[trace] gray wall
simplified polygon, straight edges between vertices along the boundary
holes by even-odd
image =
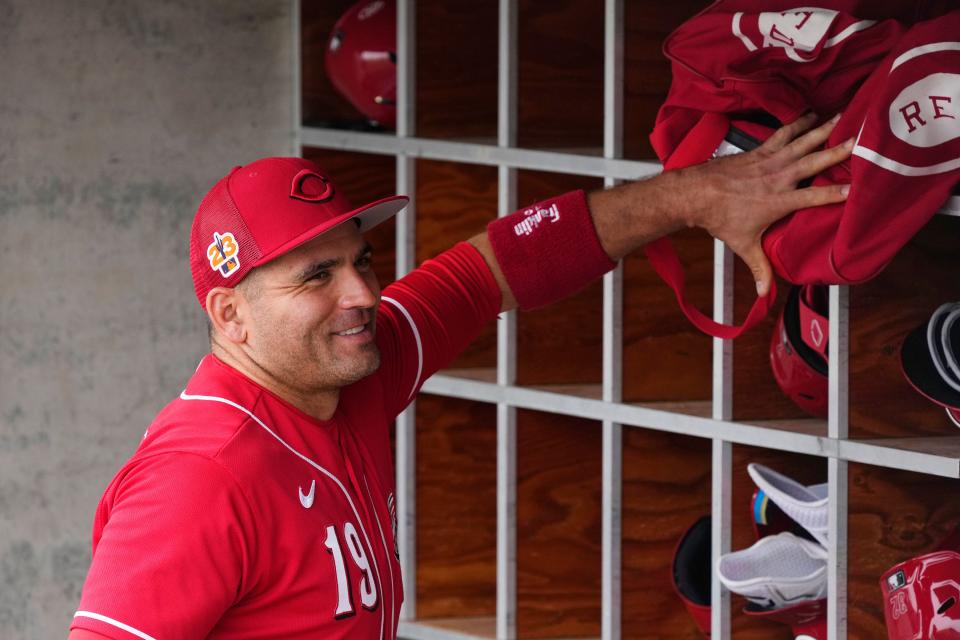
[[[0,639],[65,637],[90,559],[90,531],[95,505],[112,474],[133,451],[152,416],[179,391],[206,349],[204,319],[193,295],[186,254],[190,221],[204,191],[233,166],[264,155],[290,154],[294,150],[291,0],[84,0],[0,0]]]

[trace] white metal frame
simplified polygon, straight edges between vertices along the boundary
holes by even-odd
[[[732,443],[715,437],[712,442],[711,509],[711,558],[718,558],[731,551],[732,527]],[[713,378],[712,417],[717,420],[728,421],[732,418],[733,392],[733,346],[731,342],[713,338]],[[732,251],[719,241],[714,240],[714,320],[732,325],[734,304],[733,295],[734,262]],[[730,633],[730,593],[723,586],[716,571],[711,571],[711,621],[712,637],[727,638]]]
[[[412,620],[416,610],[416,434],[415,401],[396,419],[396,458],[398,533],[398,547],[404,580],[404,605],[401,611],[401,621]],[[398,61],[396,139],[403,139],[413,135],[416,121],[415,104],[415,54],[416,48],[415,3],[411,0],[397,0],[397,47]],[[398,193],[409,194],[411,199],[407,207],[397,215],[395,267],[397,279],[415,267],[416,177],[416,160],[410,156],[398,154],[396,158],[396,188]]]
[[[516,407],[500,401],[497,406],[497,559],[496,617],[496,636],[501,639],[512,640],[516,637],[516,495],[517,481],[516,472],[517,412]],[[498,149],[508,150],[516,146],[517,114],[517,0],[499,0],[498,77]],[[505,388],[516,384],[516,350],[517,328],[516,312],[512,311],[502,315],[498,321],[497,334],[497,384]],[[498,168],[498,216],[505,216],[517,209],[517,181],[516,168],[500,164]]]
[[[621,581],[622,501],[622,425],[606,418],[602,423],[601,588],[601,635],[604,640],[619,640],[621,633]],[[604,158],[613,160],[622,157],[623,139],[623,53],[624,47],[623,0],[605,0],[604,83]],[[622,297],[623,264],[621,263],[603,278],[602,401],[617,404],[622,400]],[[605,187],[615,186],[617,179],[607,176],[604,180]]]
[[[732,422],[732,345],[716,339],[713,346],[713,401],[700,415],[622,402],[622,265],[603,279],[603,380],[599,388],[555,390],[516,386],[516,317],[505,313],[498,323],[497,369],[488,381],[449,370],[431,377],[422,388],[424,393],[497,405],[497,615],[489,633],[477,635],[416,619],[416,583],[415,426],[413,405],[397,421],[397,483],[400,551],[404,574],[405,599],[399,637],[427,640],[496,638],[510,640],[516,637],[516,410],[521,408],[594,420],[602,423],[602,639],[620,639],[622,427],[651,429],[712,440],[712,547],[714,558],[731,549],[732,444],[743,444],[828,458],[830,492],[828,600],[829,639],[841,640],[847,637],[847,463],[856,462],[960,479],[960,437],[853,440],[848,439],[848,378],[849,294],[846,287],[830,288],[829,418],[826,423],[816,420]],[[396,190],[410,195],[416,192],[415,160],[421,158],[498,167],[498,215],[504,216],[517,209],[516,170],[530,169],[604,178],[606,185],[659,173],[659,163],[622,159],[623,77],[623,0],[605,0],[604,87],[604,144],[596,155],[517,148],[517,0],[499,0],[498,130],[495,145],[415,137],[415,0],[398,0],[398,114],[396,135],[304,127],[300,124],[299,0],[294,0],[295,144],[396,156]],[[733,304],[733,256],[720,242],[715,244],[714,319],[731,323]],[[396,271],[398,278],[414,267],[416,200],[397,219]],[[713,638],[730,637],[730,594],[713,577]],[[960,197],[952,198],[940,213],[960,217]]]

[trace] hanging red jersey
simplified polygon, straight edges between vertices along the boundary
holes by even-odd
[[[719,1],[675,31],[665,44],[665,52],[673,61],[674,81],[650,139],[669,170],[710,159],[728,133],[731,119],[769,123],[771,133],[777,122],[790,122],[809,110],[826,118],[841,110],[843,115],[827,144],[832,146],[857,136],[854,158],[819,175],[813,184],[853,184],[847,202],[800,211],[770,227],[762,242],[777,274],[795,283],[853,283],[873,277],[944,202],[959,175],[960,135],[956,117],[960,74],[960,47],[955,41],[960,30],[960,11],[909,27],[892,19],[877,20],[876,6],[851,1],[820,3],[827,6],[792,8],[785,2]],[[773,302],[773,296],[758,300],[742,329],[715,324],[684,300],[682,270],[667,240],[648,245],[647,253],[658,272],[674,288],[687,315],[701,330],[730,339],[760,321]],[[752,133],[765,130],[753,124]]]

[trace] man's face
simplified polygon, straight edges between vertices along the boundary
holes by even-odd
[[[345,386],[375,372],[380,364],[379,352],[374,342],[376,310],[380,299],[380,287],[371,267],[371,249],[353,223],[347,222],[257,269],[244,287],[249,309],[247,343],[249,354],[261,369],[276,381],[301,393],[308,393]]]

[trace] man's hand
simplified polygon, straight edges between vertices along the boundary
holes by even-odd
[[[699,226],[728,245],[750,268],[756,282],[758,294],[763,297],[769,292],[773,276],[772,269],[761,245],[762,235],[770,224],[799,209],[844,201],[850,188],[846,185],[797,189],[798,183],[848,158],[852,150],[852,139],[843,145],[820,151],[814,151],[826,141],[838,118],[810,131],[816,117],[811,114],[779,129],[761,146],[752,151],[661,174],[655,177],[588,194],[588,206],[603,250],[615,261],[646,244],[685,227]],[[470,239],[487,261],[503,293],[503,311],[515,308],[516,302],[484,231]]]
[[[773,275],[771,266],[761,247],[761,237],[769,225],[798,209],[844,201],[850,188],[846,185],[797,189],[798,183],[849,157],[854,142],[815,152],[827,139],[838,118],[809,131],[816,117],[809,114],[779,129],[763,145],[752,151],[665,173],[654,178],[590,194],[590,206],[603,247],[613,259],[620,259],[637,247],[686,226],[703,228],[716,238],[726,243],[750,268],[762,297],[769,291]]]
[[[687,212],[686,223],[691,226],[700,226],[725,243],[747,263],[757,284],[758,295],[763,296],[769,291],[773,275],[771,266],[761,247],[761,236],[769,225],[795,210],[843,201],[849,190],[849,185],[841,185],[796,189],[797,184],[848,158],[853,148],[853,138],[838,146],[815,152],[827,139],[838,118],[810,131],[816,116],[808,115],[780,129],[756,150],[724,158],[681,170],[679,178],[689,181],[690,186],[680,192],[688,196],[682,209]]]

